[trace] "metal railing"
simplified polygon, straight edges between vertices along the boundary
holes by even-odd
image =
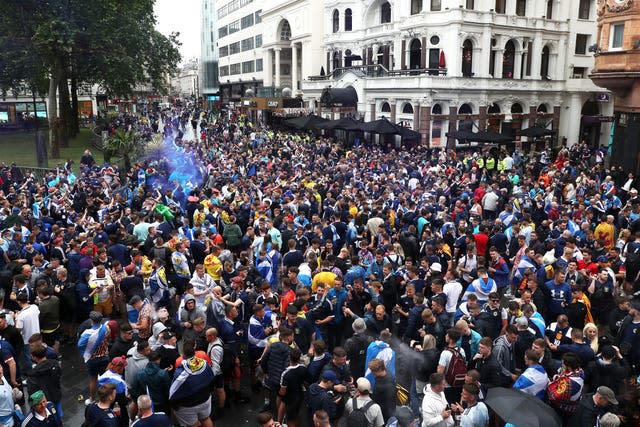
[[[388,70],[383,66],[379,64],[375,64],[371,65],[363,65],[337,68],[325,75],[309,76],[308,81],[322,81],[326,80],[337,79],[347,72],[351,72],[368,77],[394,77],[417,76],[423,75],[442,76],[447,76],[447,68],[428,68],[414,69],[392,70]]]

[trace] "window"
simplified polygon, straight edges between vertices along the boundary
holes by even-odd
[[[526,14],[526,0],[517,0],[516,3],[516,15],[521,16],[525,16]]]
[[[254,62],[252,61],[246,61],[242,63],[242,73],[253,73],[254,71]]]
[[[506,43],[502,59],[503,63],[502,78],[506,78],[510,79],[514,78],[515,62],[515,45],[511,40]]]
[[[546,19],[553,19],[553,8],[554,0],[547,0],[546,15]]]
[[[462,48],[462,73],[464,77],[472,77],[472,72],[473,50],[473,46],[471,41],[467,39],[464,42]]]
[[[589,19],[590,13],[591,0],[580,0],[578,18],[581,19]]]
[[[391,108],[389,103],[385,102],[381,105],[381,112],[391,113]]]
[[[573,67],[572,78],[576,79],[580,78],[579,79],[585,78],[585,77],[587,74],[587,67]]]
[[[239,0],[232,0],[232,1],[228,3],[228,13],[231,13],[239,9],[240,5],[240,4]]]
[[[263,69],[263,59],[261,58],[259,59],[257,59],[255,63],[255,71],[258,72],[262,71]]]
[[[243,52],[248,50],[252,50],[254,47],[254,38],[252,37],[250,38],[248,38],[241,41],[241,49]]]
[[[240,30],[240,22],[241,21],[237,20],[228,25],[228,33],[231,34],[232,34]]]
[[[495,3],[495,12],[497,13],[504,14],[506,11],[506,0],[496,0]]]
[[[332,32],[335,33],[339,31],[339,11],[336,9],[334,9],[332,16]]]
[[[440,42],[439,36],[435,35],[431,37],[430,38],[430,44],[433,45],[438,45]]]
[[[389,2],[384,2],[381,6],[380,13],[381,11],[381,19],[380,21],[382,24],[391,22],[391,6]]]
[[[228,35],[228,27],[226,26],[219,28],[218,33],[218,38],[220,39]]]
[[[240,42],[236,42],[229,45],[229,54],[231,55],[236,54],[240,52]]]
[[[228,5],[224,5],[218,9],[217,14],[218,19],[225,17],[228,13]]]
[[[231,64],[229,68],[229,74],[232,75],[240,74],[241,72],[241,64],[239,63],[234,63],[236,64]]]
[[[219,48],[219,57],[223,57],[228,56],[229,53],[228,46],[223,46]]]
[[[348,7],[345,11],[345,17],[344,30],[347,31],[352,31],[352,10],[349,8]]]
[[[260,34],[255,36],[255,47],[257,48],[262,46],[262,35]]]
[[[256,11],[254,15],[255,15],[255,20],[254,18],[255,24],[257,24],[261,23],[261,10],[257,10],[259,11]]]
[[[540,71],[541,79],[546,80],[550,79],[549,74],[550,51],[548,46],[545,46],[542,51],[541,64]]]
[[[432,108],[432,115],[438,115],[442,114],[442,108],[441,104],[435,104]]]
[[[441,0],[430,0],[430,10],[433,11],[440,11],[441,9]]]
[[[412,15],[420,13],[422,10],[422,0],[411,0],[411,13]]]
[[[402,110],[402,114],[413,114],[414,112],[414,110],[411,104],[409,103],[408,103],[404,105]]]
[[[474,10],[474,0],[466,0],[466,4],[465,8],[469,10]]]
[[[285,19],[281,25],[280,36],[280,40],[285,41],[290,40],[291,35],[291,31],[290,24]]]
[[[240,0],[240,7],[243,7],[251,3],[254,0]]]
[[[254,17],[253,13],[246,16],[244,16],[241,20],[241,28],[244,29],[249,27],[253,25],[254,23]]]
[[[219,69],[219,75],[222,76],[228,76],[229,74],[229,67],[227,66],[220,66]]]
[[[576,37],[575,54],[584,55],[586,54],[590,35],[588,34],[577,34]]]
[[[611,32],[610,49],[621,49],[623,45],[624,33],[624,23],[620,23],[616,24],[611,24]]]

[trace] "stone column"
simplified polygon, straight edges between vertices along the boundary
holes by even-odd
[[[298,84],[298,52],[297,43],[293,42],[291,45],[292,52],[291,69],[292,93],[294,97],[299,87]]]
[[[495,49],[496,54],[495,55],[495,60],[496,62],[494,66],[494,77],[497,78],[502,78],[503,70],[503,65],[504,49],[500,48],[502,49]]]
[[[273,63],[272,50],[267,48],[268,49],[264,49],[263,56],[263,79],[265,88],[273,85]]]
[[[514,65],[514,69],[513,78],[515,79],[519,79],[521,78],[522,68],[522,60],[523,52],[522,50],[519,50],[515,51]]]
[[[396,120],[396,106],[397,108],[396,100],[394,99],[390,99],[389,102],[391,110],[389,120],[393,123],[395,124]]]
[[[369,121],[373,121],[376,120],[376,105],[375,100],[370,102],[370,117]]]
[[[580,93],[571,93],[569,108],[561,112],[564,114],[563,121],[565,123],[569,122],[575,124],[568,126],[566,135],[568,144],[572,144],[580,142],[580,136],[579,132],[580,128],[580,121],[581,117],[580,114],[582,107],[582,99]],[[562,107],[554,107],[553,129],[557,131],[560,117],[559,116]],[[569,116],[574,113],[573,117]]]
[[[483,31],[480,49],[480,55],[475,55],[475,45],[474,48],[474,67],[472,67],[476,69],[477,76],[485,78],[489,77],[491,50],[492,50],[491,43],[491,30],[488,25]],[[476,65],[475,63],[479,63]]]
[[[487,120],[487,106],[479,106],[479,111],[478,130],[480,131],[484,131],[486,130]]]
[[[420,105],[419,109],[420,113],[419,125],[417,128],[421,135],[421,141],[424,146],[428,146],[430,139],[430,134],[431,108],[430,106]]]
[[[543,46],[542,45],[542,35],[540,32],[536,32],[532,43],[531,56],[532,54],[531,63],[531,74],[530,78],[534,80],[540,80],[541,78],[540,72]]]
[[[276,87],[280,87],[281,83],[281,69],[280,58],[281,48],[278,47],[274,49],[275,51],[275,71],[274,75],[275,79],[275,85]]]
[[[449,123],[449,133],[455,132],[457,129],[457,112],[458,106],[449,106],[449,118],[448,116]],[[452,137],[447,137],[446,144],[446,149],[455,149],[456,139]]]

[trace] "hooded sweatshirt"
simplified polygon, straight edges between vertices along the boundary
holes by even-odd
[[[308,415],[310,422],[308,425],[313,425],[312,418],[313,413],[317,410],[326,410],[330,420],[335,418],[337,414],[337,406],[332,397],[328,394],[328,390],[322,387],[317,383],[315,383],[310,386],[308,394],[308,400],[307,404],[308,408]]]
[[[125,368],[124,374],[126,383],[129,388],[131,387],[138,373],[142,371],[148,363],[148,358],[142,354],[138,352],[137,347],[132,347],[127,353],[127,364]]]
[[[56,360],[46,359],[41,362],[36,364],[30,373],[28,373],[27,386],[29,394],[31,394],[38,390],[42,390],[49,401],[56,403],[60,402],[62,393],[60,381],[61,375],[60,365]]]
[[[171,385],[171,378],[167,371],[163,369],[156,363],[148,363],[135,377],[131,390],[132,398],[137,399],[137,397],[143,394],[150,394],[152,401],[158,405],[163,405],[167,403],[169,395],[169,389]]]

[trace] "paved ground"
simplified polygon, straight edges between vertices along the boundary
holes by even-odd
[[[79,427],[84,420],[84,400],[88,395],[88,381],[83,361],[74,345],[62,345],[61,352],[63,356],[62,369],[62,384],[64,420],[64,425],[70,427]],[[256,416],[264,402],[261,395],[253,394],[250,404],[239,406],[232,406],[222,419],[215,421],[215,427],[231,427],[247,425],[254,425]],[[245,392],[248,394],[248,387]],[[78,399],[81,394],[82,399]]]

